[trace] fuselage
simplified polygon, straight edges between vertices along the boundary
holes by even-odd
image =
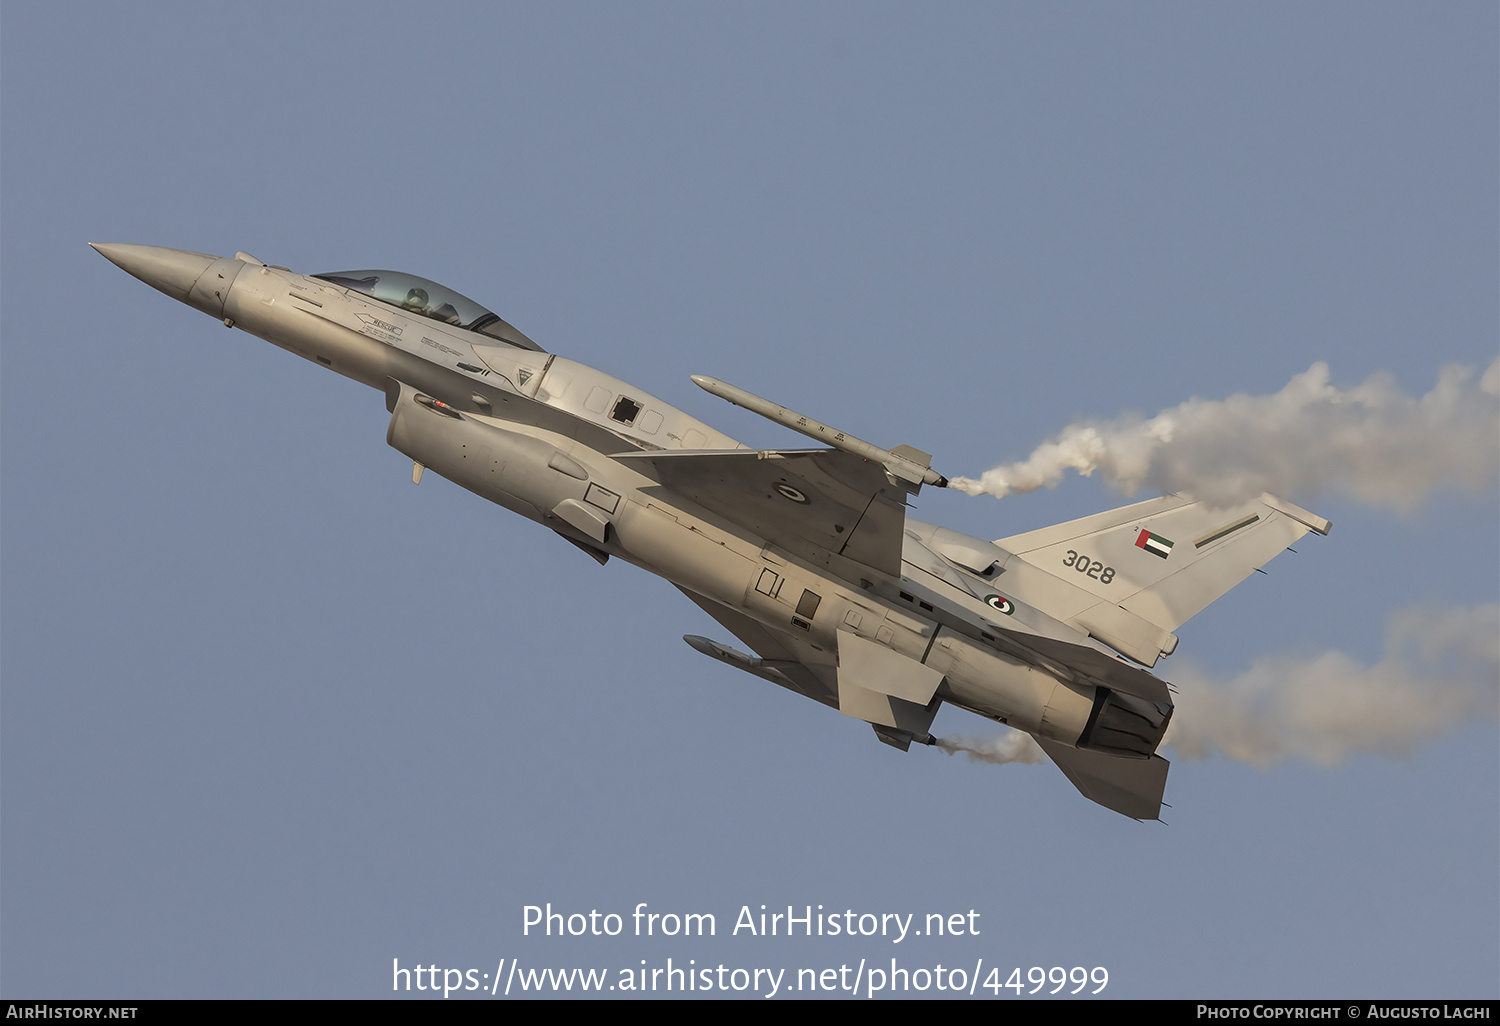
[[[747,449],[743,444],[632,385],[589,366],[548,353],[485,309],[426,280],[381,270],[306,276],[241,255],[231,259],[149,247],[101,246],[102,254],[172,297],[303,358],[384,392],[392,416],[387,440],[416,465],[544,525],[601,559],[615,556],[805,646],[806,662],[837,666],[840,633],[867,639],[944,675],[936,698],[1063,744],[1088,746],[1107,694],[1061,663],[1050,664],[1011,640],[1017,630],[1107,653],[1083,632],[994,588],[1010,557],[990,542],[908,520],[899,577],[861,568],[813,565],[662,486],[642,461],[610,458],[618,453]],[[1117,755],[1148,756],[1161,736],[1156,733]],[[838,708],[838,694],[802,692]]]

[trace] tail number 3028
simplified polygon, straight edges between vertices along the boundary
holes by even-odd
[[[1063,566],[1072,568],[1090,578],[1095,579],[1104,584],[1111,584],[1116,572],[1114,568],[1092,559],[1073,550],[1068,550],[1063,561]]]

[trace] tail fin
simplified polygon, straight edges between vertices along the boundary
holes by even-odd
[[[1176,641],[1169,634],[1309,531],[1326,535],[1332,526],[1327,520],[1270,495],[1228,507],[1213,507],[1184,495],[1171,495],[996,541],[996,545],[1057,580],[1047,611],[1080,627],[1133,658],[1151,665],[1159,641],[1161,654],[1169,654]],[[1016,561],[1005,564],[1008,573]]]

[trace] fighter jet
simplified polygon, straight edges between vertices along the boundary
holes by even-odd
[[[161,247],[96,243],[96,251],[144,283],[219,320],[384,393],[390,417],[387,443],[413,461],[413,483],[427,470],[556,532],[603,565],[613,556],[667,579],[754,654],[693,634],[684,638],[695,650],[870,724],[879,740],[898,749],[935,742],[929,728],[944,701],[1029,734],[1085,797],[1133,819],[1159,819],[1169,762],[1156,753],[1174,711],[1171,689],[1148,669],[1175,650],[1179,626],[1307,532],[1328,533],[1330,522],[1269,494],[1226,509],[1174,494],[992,542],[908,518],[906,501],[924,486],[947,486],[926,452],[904,445],[882,448],[708,376],[691,379],[711,393],[815,440],[814,448],[750,448],[617,377],[546,351],[499,316],[449,288],[411,274],[372,269],[301,275],[241,252],[230,258]]]

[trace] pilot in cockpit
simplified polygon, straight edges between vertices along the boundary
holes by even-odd
[[[427,308],[429,301],[429,296],[424,289],[414,287],[409,289],[405,298],[401,303],[402,308],[421,315],[427,315]]]

